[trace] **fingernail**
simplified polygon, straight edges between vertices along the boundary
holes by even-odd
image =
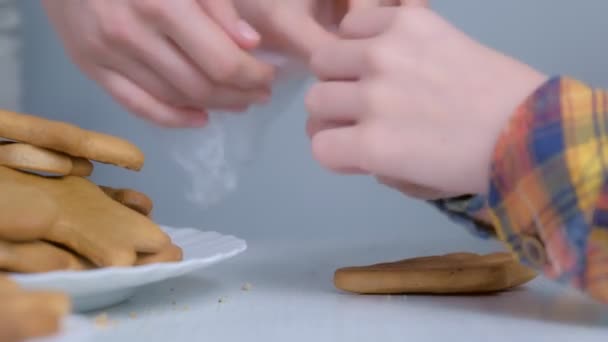
[[[258,32],[250,25],[246,22],[242,20],[241,20],[237,22],[237,30],[241,36],[247,40],[252,41],[257,41],[261,39],[261,38]]]

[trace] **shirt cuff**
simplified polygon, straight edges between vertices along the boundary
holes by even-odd
[[[541,86],[519,106],[499,138],[495,148],[491,169],[489,192],[483,196],[468,196],[431,202],[436,207],[458,222],[463,223],[478,235],[484,237],[488,230],[505,243],[519,258],[521,262],[542,272],[547,277],[583,290],[597,299],[608,302],[608,185],[604,184],[608,169],[608,95],[603,91],[595,90],[580,82],[564,77],[554,77]]]
[[[463,226],[472,234],[479,238],[487,239],[496,238],[496,233],[488,213],[485,199],[481,196],[466,195],[457,197],[429,201],[427,202],[446,215],[450,220]]]

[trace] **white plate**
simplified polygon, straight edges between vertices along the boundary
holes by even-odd
[[[121,302],[131,297],[138,287],[183,275],[232,257],[246,250],[247,246],[245,241],[232,236],[223,235],[216,232],[207,232],[190,228],[178,228],[162,227],[170,236],[174,243],[183,249],[183,258],[182,262],[155,264],[132,267],[118,267],[106,268],[84,271],[63,271],[33,274],[12,274],[13,279],[26,289],[41,289],[61,291],[71,296],[75,313],[101,309]]]

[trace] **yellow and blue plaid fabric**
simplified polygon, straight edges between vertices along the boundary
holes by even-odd
[[[587,293],[599,301],[608,303],[608,92],[596,89],[568,77],[553,77],[519,106],[497,143],[491,168],[490,190],[487,195],[456,198],[433,202],[438,208],[484,237],[497,237],[508,245],[519,257],[522,262],[535,268],[551,279],[568,284]]]

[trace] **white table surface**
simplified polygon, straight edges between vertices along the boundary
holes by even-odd
[[[576,293],[564,290],[543,279],[537,279],[521,290],[494,296],[468,297],[397,296],[358,296],[341,293],[334,288],[331,281],[333,272],[337,267],[383,261],[428,253],[428,249],[419,247],[416,241],[396,241],[391,237],[370,237],[358,241],[303,239],[264,240],[248,241],[249,247],[245,253],[195,274],[146,287],[127,302],[105,310],[113,324],[100,332],[92,341],[384,341],[532,341],[546,338],[550,341],[605,341],[608,336],[608,307],[598,305]],[[480,252],[499,249],[497,244],[480,243],[479,248],[470,248]],[[247,291],[241,290],[244,283],[250,283],[253,287]],[[455,249],[439,248],[447,252]],[[89,314],[94,317],[98,312]]]

